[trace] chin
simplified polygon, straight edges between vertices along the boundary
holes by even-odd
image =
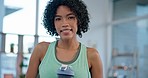
[[[61,37],[63,40],[68,40],[73,38],[73,36],[65,36]]]

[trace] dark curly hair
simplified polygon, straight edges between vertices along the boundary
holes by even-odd
[[[88,31],[89,27],[89,24],[88,23],[90,22],[89,17],[88,10],[87,12],[87,7],[83,1],[81,0],[53,0],[48,2],[46,7],[45,7],[43,19],[43,24],[45,28],[46,29],[47,29],[50,35],[55,36],[53,35],[58,36],[58,34],[55,28],[54,24],[54,20],[57,9],[60,5],[63,5],[69,7],[72,12],[74,12],[74,14],[75,14],[78,21],[78,27],[77,36],[78,34],[81,39],[82,35],[82,31],[84,33]]]

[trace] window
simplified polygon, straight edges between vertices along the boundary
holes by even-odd
[[[3,32],[6,33],[15,33],[19,34],[17,33],[22,34],[30,34],[34,35],[35,33],[35,18],[36,12],[35,14],[36,10],[35,12],[36,8],[36,0],[4,0],[4,4],[6,8],[5,16],[3,20]]]
[[[18,51],[18,36],[16,35],[11,34],[7,34],[6,37],[6,50],[5,48],[6,53],[17,53]]]
[[[24,36],[23,42],[24,40],[23,45],[23,49],[24,51],[22,52],[27,53],[31,53],[34,47],[34,36]]]

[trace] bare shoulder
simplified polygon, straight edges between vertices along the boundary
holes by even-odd
[[[87,53],[89,66],[91,75],[91,78],[103,78],[103,73],[102,62],[98,51],[94,48],[87,48]]]
[[[31,56],[28,68],[26,75],[26,78],[35,78],[38,72],[38,68],[41,61],[45,54],[49,44],[51,43],[48,42],[41,42],[39,43],[35,46]]]
[[[35,47],[35,49],[41,50],[47,48],[48,48],[48,47],[50,43],[48,42],[42,42],[38,43]]]
[[[99,52],[94,48],[87,47],[87,54],[89,59],[92,60],[96,58],[100,57]]]
[[[34,55],[38,56],[41,61],[44,56],[47,50],[50,43],[48,42],[41,42],[37,44],[34,49],[33,52]]]

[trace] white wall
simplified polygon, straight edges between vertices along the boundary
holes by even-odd
[[[108,45],[108,44],[112,43],[110,42],[111,36],[110,37],[111,31],[107,31],[110,30],[111,30],[109,26],[107,26],[108,22],[111,22],[111,18],[110,14],[111,16],[111,11],[110,7],[111,1],[109,0],[84,0],[84,1],[88,7],[89,12],[90,16],[90,30],[86,33],[83,34],[82,38],[78,38],[82,43],[87,45],[88,46],[92,46],[96,48],[98,50],[102,60],[103,64],[104,78],[107,78],[107,76],[106,76],[108,63],[107,62],[108,56],[110,56],[108,52],[109,52],[109,48],[112,46]]]

